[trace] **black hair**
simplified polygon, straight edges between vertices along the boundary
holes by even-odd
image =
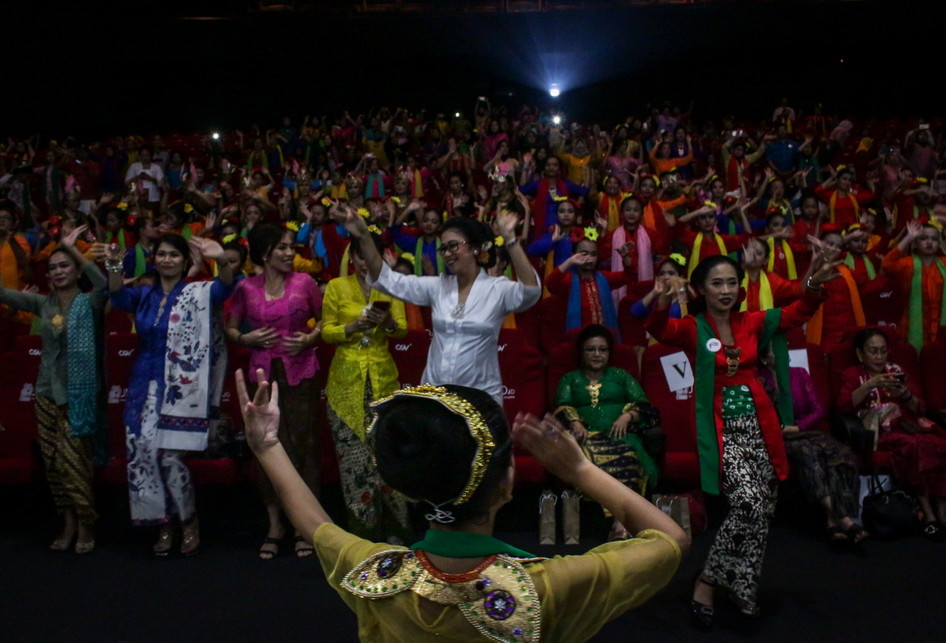
[[[640,197],[634,194],[629,194],[623,198],[620,203],[619,212],[623,212],[625,204],[629,201],[636,201],[641,207],[642,212],[644,207],[643,201]]]
[[[224,250],[233,250],[238,252],[240,257],[240,263],[241,267],[245,264],[247,260],[248,252],[247,248],[242,244],[237,241],[231,241],[222,245]]]
[[[721,264],[730,264],[735,270],[740,283],[744,277],[744,271],[740,264],[735,261],[727,255],[714,255],[701,260],[694,270],[690,277],[690,283],[698,287],[704,287],[709,274],[714,268]]]
[[[249,250],[249,254],[251,262],[262,267],[270,254],[280,243],[288,231],[275,225],[266,223],[260,223],[252,228],[248,234]]]
[[[773,220],[777,217],[782,218],[784,223],[788,223],[788,216],[780,210],[776,210],[766,215],[765,221],[767,226],[771,224]]]
[[[441,228],[441,235],[450,230],[454,230],[464,237],[472,250],[477,250],[481,253],[486,252],[488,259],[484,262],[479,262],[480,267],[489,268],[496,264],[496,251],[491,228],[482,222],[462,217],[454,217],[447,220]],[[488,249],[484,251],[483,247],[488,241],[490,245]]]
[[[458,523],[485,518],[492,504],[494,491],[505,478],[512,456],[511,437],[503,410],[490,395],[480,390],[457,385],[445,385],[446,389],[471,403],[480,414],[488,427],[495,446],[480,484],[468,501],[457,507],[450,502],[459,496],[468,483],[477,445],[464,418],[453,412],[436,400],[404,395],[394,397],[378,407],[378,417],[370,436],[379,473],[386,484],[414,500],[425,500],[451,512]]]
[[[770,247],[766,240],[761,239],[754,237],[750,237],[746,243],[746,247],[750,243],[754,241],[760,244],[762,248],[763,254],[766,259],[768,259],[770,255]]]
[[[17,229],[19,222],[19,218],[16,205],[12,200],[4,199],[0,201],[0,211],[8,212],[12,218],[12,229]]]
[[[132,231],[140,238],[140,233],[147,224],[151,219],[147,216],[142,215],[140,216],[136,216],[134,223],[131,227]],[[125,224],[127,224],[127,214],[124,220]],[[122,212],[120,209],[118,212]]]
[[[605,326],[598,324],[590,324],[582,329],[578,335],[576,340],[576,344],[580,363],[583,355],[584,344],[591,339],[599,337],[605,339],[608,346],[609,352],[613,350],[614,340],[613,333]]]
[[[877,328],[862,328],[854,335],[854,347],[858,350],[863,350],[867,342],[872,338],[876,336],[884,337],[885,342],[889,344],[889,339],[884,331]]]
[[[402,256],[399,256],[396,261],[394,267],[395,271],[398,267],[402,267],[407,268],[408,274],[414,274],[415,271],[414,264],[406,258]]]
[[[190,247],[186,239],[181,235],[174,233],[168,233],[161,236],[156,240],[154,245],[155,251],[163,244],[170,246],[182,254],[185,259],[184,275],[186,275],[191,263],[191,258]]]
[[[466,176],[463,174],[457,171],[448,173],[448,181],[454,177],[456,177],[459,179],[464,190],[466,190],[467,184]]]
[[[655,270],[655,274],[660,272],[664,265],[668,263],[673,266],[679,276],[686,276],[686,265],[680,263],[675,259],[669,256],[658,263]]]
[[[379,255],[382,255],[384,250],[382,241],[380,236],[375,233],[369,231],[367,235],[362,237],[355,243],[351,244],[351,252],[357,254],[359,258],[364,259],[361,247],[361,243],[366,243],[369,238],[375,247]]]
[[[741,285],[745,275],[744,270],[741,265],[727,255],[715,255],[706,258],[699,262],[690,277],[690,283],[697,287],[697,291],[700,296],[696,301],[690,303],[689,308],[689,313],[694,314],[705,311],[706,307],[705,299],[699,289],[704,287],[710,272],[719,265],[726,264],[732,266],[736,272],[738,281]]]

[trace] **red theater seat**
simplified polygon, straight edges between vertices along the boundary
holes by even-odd
[[[389,340],[389,349],[398,369],[398,376],[401,386],[411,386],[422,384],[421,378],[426,365],[431,338],[430,330],[410,330],[404,338]]]
[[[6,430],[0,432],[0,484],[23,484],[33,481],[41,470],[41,465],[36,456],[33,446],[38,436],[33,401],[35,382],[37,378],[41,352],[39,347],[41,343],[39,336],[23,336],[15,340],[15,349],[2,355],[4,368],[0,370],[0,422]]]
[[[920,372],[924,387],[924,395],[927,405],[930,410],[941,412],[946,411],[946,388],[943,384],[943,373],[939,369],[946,369],[946,340],[940,338],[925,346],[920,354]]]
[[[906,302],[905,298],[898,288],[895,280],[882,273],[876,276],[882,282],[875,288],[869,288],[862,297],[862,302],[866,319],[868,325],[876,326],[895,327],[899,324]]]
[[[538,318],[539,336],[539,345],[543,350],[547,351],[564,340],[566,325],[566,302],[561,298],[553,295],[540,300],[536,306]]]
[[[138,336],[134,334],[106,335],[105,350],[108,441],[108,460],[105,467],[99,471],[99,479],[106,483],[124,485],[127,481],[127,451],[123,416],[128,384],[137,355]],[[240,479],[240,464],[235,458],[203,458],[198,455],[185,460],[196,484],[233,484]],[[230,392],[226,402],[230,410],[235,403],[238,411],[232,380],[232,370],[228,368],[228,374],[224,386],[224,393]]]
[[[528,412],[540,417],[547,408],[545,394],[545,382],[542,353],[531,343],[526,340],[523,331],[516,329],[503,329],[500,333],[498,344],[500,369],[503,381],[504,405],[507,418],[511,420],[520,412]],[[547,478],[547,471],[528,453],[517,449],[515,454],[516,462],[516,480],[521,483],[543,483]]]
[[[695,408],[692,387],[677,392],[671,391],[661,358],[668,357],[668,368],[677,370],[681,375],[694,373],[692,358],[684,354],[679,348],[654,343],[645,349],[642,359],[640,380],[649,400],[660,410],[660,424],[665,438],[663,459],[660,466],[661,486],[682,489],[691,489],[699,487],[700,481],[699,465],[696,444]]]

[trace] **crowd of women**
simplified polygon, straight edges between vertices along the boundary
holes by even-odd
[[[714,588],[723,588],[742,613],[758,614],[756,596],[776,490],[793,464],[806,495],[823,510],[830,544],[856,548],[869,534],[858,522],[858,460],[848,447],[819,429],[825,414],[805,369],[789,368],[785,334],[805,325],[805,338],[831,354],[852,354],[836,405],[876,431],[876,448],[890,453],[894,477],[918,497],[928,538],[946,540],[946,433],[924,404],[920,383],[887,357],[892,341],[917,349],[945,340],[946,308],[940,144],[927,120],[903,130],[797,113],[785,104],[758,124],[696,127],[690,115],[668,106],[610,128],[574,123],[524,107],[517,114],[479,99],[469,120],[383,108],[366,116],[283,121],[273,130],[191,139],[188,154],[134,136],[93,143],[9,140],[0,181],[0,301],[5,334],[40,333],[43,351],[35,402],[43,459],[63,529],[50,548],[87,553],[94,550],[93,453],[101,422],[103,320],[107,310],[130,314],[140,345],[125,405],[129,498],[133,523],[158,527],[155,556],[200,551],[194,487],[183,455],[205,449],[217,426],[229,342],[250,350],[250,369],[240,381],[251,444],[262,466],[258,489],[270,523],[258,556],[278,556],[291,518],[295,556],[318,554],[341,594],[366,595],[368,583],[338,577],[334,561],[344,555],[348,569],[383,580],[403,562],[371,547],[349,547],[354,536],[399,547],[412,532],[408,500],[422,501],[430,531],[423,566],[436,578],[468,572],[463,559],[486,554],[525,555],[493,544],[438,541],[438,532],[491,534],[495,511],[508,501],[510,457],[497,348],[500,329],[521,323],[538,308],[561,311],[538,319],[576,347],[578,369],[562,377],[549,418],[519,417],[514,431],[553,473],[599,502],[613,520],[609,540],[639,540],[641,530],[654,526],[669,535],[655,556],[677,560],[686,538],[639,503],[659,482],[659,459],[644,438],[661,417],[635,378],[609,361],[619,343],[681,346],[694,360],[696,439],[702,489],[725,500],[726,510],[692,594],[691,617],[700,628],[712,625]],[[325,398],[351,534],[326,530],[320,491],[317,373],[326,368]],[[422,327],[433,331],[422,387],[400,391],[388,340]],[[886,330],[869,325],[865,302],[888,286],[903,307]],[[433,402],[461,419],[459,443],[432,423],[414,426]],[[392,622],[348,596],[364,627],[387,627]],[[337,345],[330,365],[318,363],[318,343]],[[620,336],[624,317],[642,329],[640,340]],[[567,445],[603,474],[588,473]],[[668,579],[666,566],[654,579],[654,592]],[[550,566],[545,583],[565,583]],[[592,632],[597,614],[576,631]]]

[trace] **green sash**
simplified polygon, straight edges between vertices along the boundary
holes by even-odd
[[[423,267],[423,251],[424,239],[421,235],[417,240],[414,253],[415,259],[414,264],[415,276],[424,276]],[[442,253],[436,252],[436,262],[438,274],[443,274],[445,271]],[[438,252],[441,246],[441,242],[438,236],[435,241]]]
[[[872,262],[865,255],[864,261],[866,272],[870,280],[874,280],[876,277],[876,270]],[[855,269],[855,264],[853,255],[849,252],[844,259],[844,265],[849,268],[853,272]]]
[[[716,337],[714,330],[703,312],[696,315],[697,335],[695,374],[695,393],[697,444],[701,475],[701,487],[706,492],[716,495],[720,493],[719,479],[720,459],[719,445],[715,415],[715,353],[706,348],[708,341]],[[784,335],[780,336],[776,334],[781,319],[782,309],[771,309],[766,311],[762,334],[758,343],[760,354],[765,346],[772,342],[775,349],[779,351],[777,341],[785,341]],[[781,415],[786,404],[790,415],[791,411],[791,390],[788,378],[788,360],[777,358],[780,353],[776,352],[777,360],[776,373],[780,394],[778,408]],[[785,353],[787,357],[787,342]]]
[[[919,353],[924,344],[922,280],[923,265],[920,257],[913,256],[913,270],[909,301],[908,341]],[[946,267],[940,259],[936,258],[934,262],[943,278],[944,282],[944,291],[941,303],[939,322],[940,327],[946,322]]]

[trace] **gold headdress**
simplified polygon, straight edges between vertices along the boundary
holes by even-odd
[[[496,446],[489,428],[485,419],[475,406],[461,396],[442,387],[429,384],[424,384],[419,386],[409,387],[396,391],[390,396],[379,400],[370,405],[374,414],[369,430],[373,431],[377,420],[379,408],[394,398],[405,396],[431,399],[441,404],[449,410],[463,418],[477,446],[471,466],[469,481],[457,497],[442,504],[462,505],[470,499],[481,483]]]

